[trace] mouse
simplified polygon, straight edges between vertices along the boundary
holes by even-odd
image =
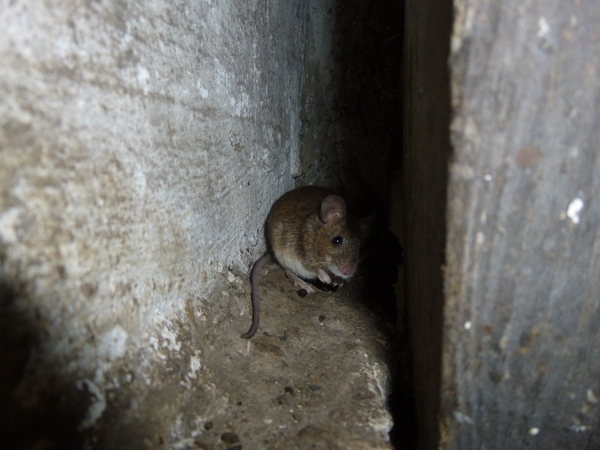
[[[257,331],[260,319],[260,294],[258,284],[258,277],[263,267],[271,261],[278,263],[284,270],[286,275],[300,291],[304,295],[314,293],[316,288],[308,282],[318,280],[334,287],[340,286],[356,273],[360,258],[361,245],[368,235],[373,216],[363,219],[359,219],[349,214],[345,200],[331,189],[317,186],[302,186],[287,192],[274,202],[265,222],[265,233],[267,252],[253,264],[250,275],[252,311],[252,323],[250,329],[240,337],[250,339]]]

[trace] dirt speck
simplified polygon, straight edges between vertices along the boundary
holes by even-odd
[[[533,167],[536,163],[543,155],[540,149],[534,146],[529,146],[522,148],[517,151],[515,157],[517,165],[523,168],[528,168]]]

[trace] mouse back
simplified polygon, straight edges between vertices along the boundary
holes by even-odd
[[[316,279],[320,268],[341,279],[349,278],[354,274],[358,263],[361,241],[361,223],[347,213],[346,201],[329,189],[313,186],[304,186],[287,192],[275,202],[266,221],[266,234],[268,246],[279,263],[285,268],[306,279]]]

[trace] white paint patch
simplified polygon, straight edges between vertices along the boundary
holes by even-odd
[[[579,148],[576,146],[572,146],[568,151],[568,153],[569,157],[573,158],[577,158],[579,154]]]
[[[13,207],[5,211],[0,217],[0,239],[7,244],[14,243],[18,242],[18,238],[16,229],[18,225],[20,213],[22,208]]]
[[[501,338],[499,342],[499,347],[503,350],[505,349],[508,343],[508,338],[511,334],[511,328],[512,330],[511,324],[508,324],[505,329]]]
[[[190,371],[187,376],[187,377],[191,379],[196,379],[196,372],[198,372],[201,368],[200,352],[197,350],[194,355],[190,358]]]
[[[150,82],[150,75],[148,69],[140,65],[138,65],[137,70],[137,80],[139,84],[143,91],[144,95],[148,95],[147,94],[149,90]]]
[[[171,352],[179,352],[181,349],[180,343],[178,342],[176,334],[171,330],[165,326],[161,332],[161,336],[164,340],[162,347],[165,348]]]
[[[586,400],[588,403],[595,404],[599,402],[599,400],[597,396],[592,389],[588,389],[586,393]]]
[[[373,383],[369,383],[369,387],[372,392],[377,395],[381,397],[382,401],[385,401],[389,392],[389,380],[387,371],[380,365],[374,362],[372,369],[372,375],[376,385],[377,389],[374,389]]]
[[[575,119],[577,117],[579,110],[578,112],[578,108],[574,107],[575,108],[572,108],[568,116],[570,120],[571,119]]]
[[[455,410],[453,414],[455,418],[459,423],[460,423],[472,425],[474,424],[473,420],[468,416],[460,412],[456,411]]]
[[[569,24],[571,27],[575,27],[578,23],[577,17],[573,15],[571,15],[569,20]]]
[[[581,198],[577,197],[570,203],[567,209],[567,215],[575,225],[580,223],[580,213],[584,207],[584,203]]]
[[[154,336],[150,336],[148,339],[148,343],[151,348],[155,351],[157,351],[159,348],[159,344],[158,339]]]
[[[464,180],[468,181],[473,179],[475,176],[475,172],[472,166],[467,164],[453,163],[452,166],[452,171],[455,177],[460,180]]]
[[[79,425],[78,429],[81,431],[89,428],[96,423],[103,413],[106,408],[106,400],[103,393],[97,385],[91,381],[86,379],[76,383],[76,388],[79,390],[83,390],[84,386],[90,394],[94,397],[85,417]]]
[[[289,155],[290,161],[290,175],[294,178],[300,176],[302,173],[302,165],[299,152],[299,146],[294,145]]]
[[[465,330],[470,330],[472,326],[472,323],[469,321],[468,321],[464,323],[464,326]]]
[[[508,341],[509,340],[505,337],[502,337],[499,342],[499,345],[502,350],[504,350],[506,348]]]
[[[550,27],[545,17],[542,16],[538,21],[538,28],[537,37],[542,38],[546,37],[550,31]]]
[[[478,232],[476,236],[476,241],[479,245],[483,244],[485,240],[485,236],[483,232]]]
[[[586,431],[590,428],[589,427],[584,425],[574,425],[569,428],[573,431],[573,432],[578,433]]]
[[[491,174],[485,174],[484,176],[484,180],[488,182],[492,181],[492,177]]]
[[[209,93],[207,89],[200,86],[199,87],[199,91],[200,95],[203,99],[207,99],[209,95]]]
[[[535,427],[532,428],[528,430],[528,432],[529,435],[534,436],[538,435],[540,431],[539,428]]]
[[[373,415],[369,417],[368,422],[372,429],[382,434],[387,435],[390,431],[393,425],[390,417],[386,413],[386,415],[375,416]]]
[[[128,336],[128,334],[121,326],[117,325],[104,335],[101,340],[98,349],[98,356],[109,361],[114,361],[115,359],[122,358],[126,351],[126,343]]]
[[[477,125],[472,117],[468,117],[466,121],[464,131],[465,136],[473,143],[477,143],[479,140],[479,131]]]
[[[142,168],[139,164],[136,164],[133,174],[133,178],[136,190],[141,197],[145,197],[146,193],[147,185],[147,180]]]

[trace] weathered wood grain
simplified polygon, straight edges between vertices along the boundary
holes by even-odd
[[[506,2],[457,1],[451,63],[453,155],[451,159],[448,195],[441,411],[441,447],[456,449],[560,448],[565,449],[597,448],[600,430],[600,4],[596,1],[531,0]]]
[[[447,2],[434,0],[406,1],[405,80],[405,205],[406,292],[410,336],[414,353],[414,370],[421,448],[474,449],[600,449],[600,4],[596,1],[532,0],[454,0],[454,11]]]

